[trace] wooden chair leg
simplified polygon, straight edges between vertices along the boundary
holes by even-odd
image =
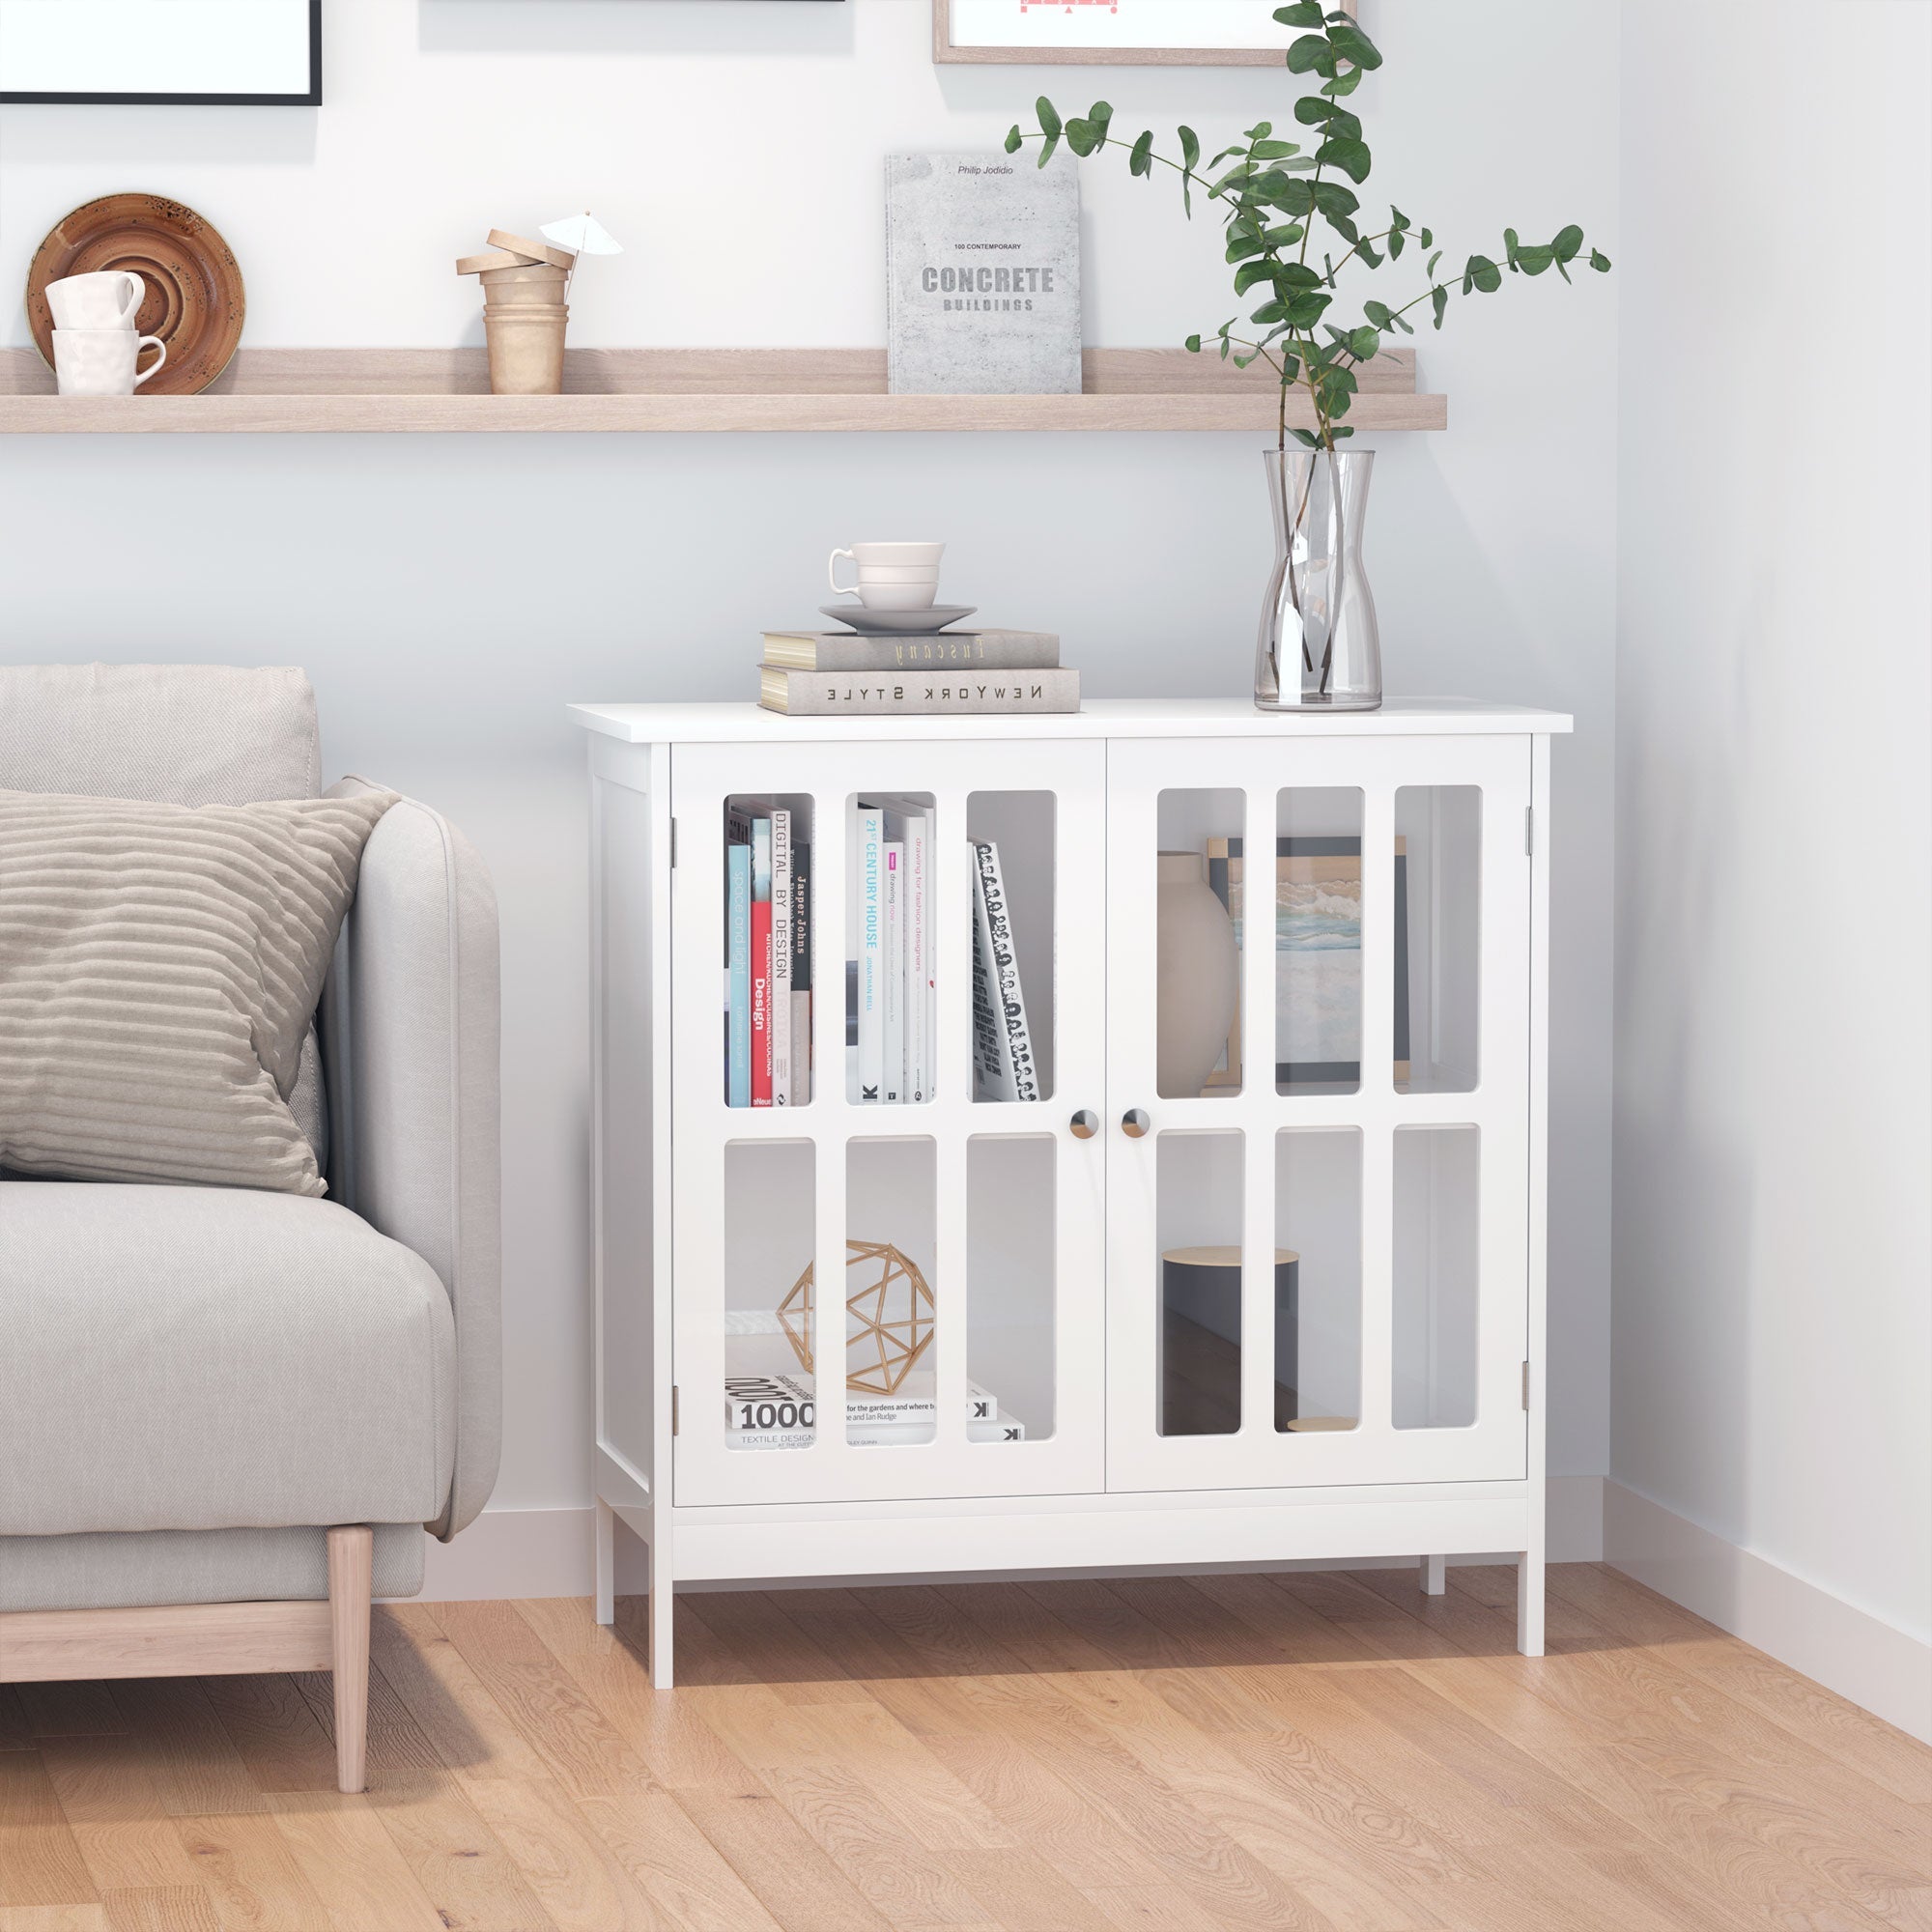
[[[345,1793],[360,1792],[365,1787],[370,1624],[374,1536],[369,1525],[332,1527],[327,1531],[333,1691],[333,1707],[339,1789]]]

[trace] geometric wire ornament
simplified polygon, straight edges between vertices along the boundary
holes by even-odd
[[[855,1269],[866,1268],[868,1278],[845,1296],[848,1319],[847,1389],[883,1396],[895,1393],[932,1342],[935,1319],[934,1296],[918,1266],[891,1243],[847,1240],[847,1284]],[[780,1322],[803,1369],[814,1373],[810,1340],[814,1302],[814,1265],[809,1264],[778,1308]]]

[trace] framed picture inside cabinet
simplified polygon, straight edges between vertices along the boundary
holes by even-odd
[[[1106,65],[1284,66],[1293,34],[1272,18],[1280,0],[933,0],[934,60],[944,63]],[[1356,0],[1335,0],[1335,4],[1354,14]]]
[[[319,105],[322,99],[321,0],[0,0],[0,103]]]

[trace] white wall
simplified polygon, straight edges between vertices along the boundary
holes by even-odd
[[[438,802],[476,838],[497,876],[504,922],[507,1439],[498,1506],[559,1509],[588,1500],[582,747],[560,714],[565,699],[748,696],[759,630],[811,614],[826,551],[859,534],[948,537],[952,590],[1004,621],[1059,629],[1093,696],[1245,695],[1267,542],[1255,437],[818,438],[6,439],[0,450],[0,651],[11,659],[196,659],[305,665],[321,697],[328,770],[362,769]],[[251,345],[479,342],[477,293],[450,266],[495,223],[525,227],[590,203],[632,251],[583,270],[572,327],[577,343],[858,344],[882,341],[881,156],[891,147],[992,144],[1043,84],[1071,103],[1105,92],[1124,124],[1190,122],[1208,138],[1287,111],[1296,90],[1272,71],[935,69],[924,0],[327,0],[324,109],[9,108],[0,113],[0,283],[18,276],[46,227],[94,194],[150,185],[201,209],[234,244],[249,282]],[[1559,748],[1552,1184],[1552,1468],[1589,1474],[1606,1467],[1614,401],[1614,286],[1520,283],[1420,338],[1425,384],[1453,397],[1449,435],[1383,439],[1370,544],[1392,693],[1460,692],[1575,710],[1580,731]],[[1611,10],[1521,0],[1373,0],[1390,68],[1364,91],[1384,191],[1462,251],[1580,220],[1617,255],[1616,22]],[[1110,167],[1088,168],[1088,336],[1101,345],[1171,343],[1233,311],[1212,229],[1185,230],[1166,196]]]
[[[1622,468],[1618,717],[1616,1204],[1613,1474],[1621,1483],[1790,1577],[1922,1641],[1932,1634],[1932,683],[1926,539],[1932,527],[1932,417],[1927,347],[1932,10],[1917,0],[1723,5],[1629,0],[1623,45]]]

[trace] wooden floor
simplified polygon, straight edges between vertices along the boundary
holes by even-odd
[[[1515,1656],[1512,1573],[1455,1569],[1446,1598],[1421,1598],[1411,1573],[705,1595],[679,1601],[677,1644],[686,1689],[654,1694],[630,1635],[596,1629],[583,1601],[408,1606],[378,1612],[369,1794],[334,1794],[327,1680],[278,1676],[0,1689],[0,1932],[152,1932],[682,1927],[729,1932],[1213,1932],[1216,1927],[1479,1932],[1932,1928],[1932,1752],[1611,1572],[1554,1569],[1548,1660]]]

